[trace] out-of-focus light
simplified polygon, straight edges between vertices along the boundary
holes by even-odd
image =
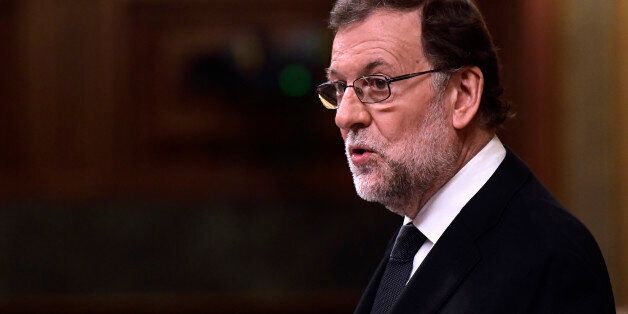
[[[295,64],[286,66],[280,73],[279,76],[279,84],[282,91],[287,95],[293,97],[299,97],[303,96],[310,90],[311,84],[311,74],[308,69],[301,65]]]

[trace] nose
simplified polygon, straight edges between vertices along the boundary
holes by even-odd
[[[359,100],[355,92],[355,89],[350,87],[346,89],[336,111],[335,122],[340,129],[343,136],[351,129],[357,129],[366,127],[371,123],[372,119],[371,115],[364,104]]]

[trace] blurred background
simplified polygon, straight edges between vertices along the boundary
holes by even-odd
[[[0,159],[0,312],[226,313],[300,313],[309,312],[344,313],[352,311],[391,234],[402,220],[378,205],[363,202],[355,195],[333,115],[319,104],[314,91],[328,63],[333,35],[324,26],[333,1],[305,0],[0,0]],[[524,159],[548,187],[594,233],[604,253],[619,307],[628,305],[628,63],[628,1],[618,0],[479,0],[500,52],[507,95],[519,113],[499,137]]]

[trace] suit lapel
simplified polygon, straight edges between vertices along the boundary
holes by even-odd
[[[530,173],[522,162],[508,150],[506,157],[495,173],[489,180],[465,206],[436,243],[407,286],[390,313],[433,313],[438,311],[447,300],[456,290],[480,260],[481,256],[475,242],[483,233],[498,222],[502,212],[509,200],[524,182],[530,177]]]
[[[464,226],[456,226],[454,221],[450,227],[452,232],[446,232],[432,249],[412,278],[397,303],[390,313],[432,313],[437,311],[440,306],[455,290],[480,259],[480,255]]]

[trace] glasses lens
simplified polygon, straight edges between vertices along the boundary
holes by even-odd
[[[361,92],[360,99],[365,103],[374,103],[382,101],[386,99],[390,96],[390,91],[388,83],[386,77],[377,75],[371,76],[363,77],[355,81],[354,85],[357,93],[358,88]]]
[[[320,100],[325,108],[330,109],[336,109],[337,107],[339,94],[337,84],[331,83],[325,83],[318,86],[317,91]]]

